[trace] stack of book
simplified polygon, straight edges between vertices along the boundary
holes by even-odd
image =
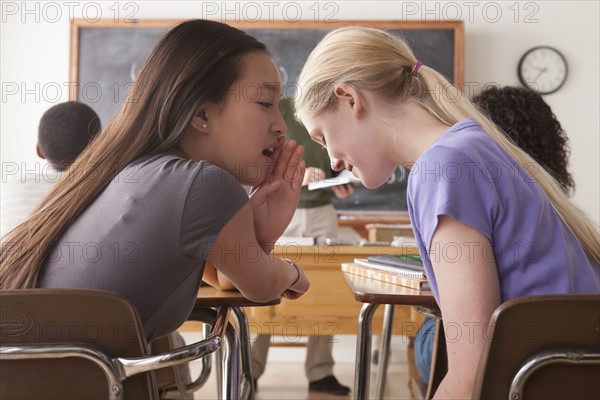
[[[355,259],[353,263],[342,263],[342,270],[345,272],[389,283],[421,290],[430,290],[425,274],[421,258],[419,256],[403,255],[379,255],[377,256],[371,256],[366,259]]]

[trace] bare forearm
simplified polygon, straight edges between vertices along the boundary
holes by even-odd
[[[208,257],[209,261],[234,284],[245,297],[255,302],[266,302],[278,297],[291,289],[300,295],[308,289],[309,285],[308,281],[302,272],[283,260],[269,255],[262,249],[266,247],[269,252],[272,244],[266,245],[258,241],[252,228],[252,210],[249,204],[239,211],[225,226],[221,231]],[[294,283],[300,273],[301,278],[298,285]]]
[[[236,289],[235,285],[223,274],[214,267],[210,262],[206,262],[202,280],[206,283],[215,288],[219,290],[229,290]]]
[[[472,397],[473,385],[473,379],[458,379],[450,370],[442,381],[434,395],[433,399],[469,399]]]

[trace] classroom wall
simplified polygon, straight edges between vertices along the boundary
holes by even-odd
[[[461,19],[465,21],[465,91],[470,95],[489,82],[505,85],[517,83],[516,68],[520,57],[529,48],[540,45],[556,47],[565,55],[569,68],[568,80],[561,90],[545,97],[569,135],[571,147],[570,167],[577,185],[574,199],[596,222],[600,222],[600,177],[599,56],[600,52],[599,3],[594,1],[501,2],[341,1],[194,2],[182,1],[161,2],[71,1],[58,2],[20,1],[2,1],[1,6],[0,51],[2,95],[0,120],[2,176],[43,167],[35,154],[37,124],[44,111],[55,103],[68,100],[70,21],[71,17],[95,20],[99,17],[114,19],[123,22],[127,18],[206,18],[224,21],[239,19],[255,21],[259,19],[284,19],[291,22],[301,19],[316,20],[336,19],[403,20],[448,20]]]

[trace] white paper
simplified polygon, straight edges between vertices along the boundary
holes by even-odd
[[[313,190],[351,183],[361,183],[360,179],[356,177],[348,170],[343,169],[338,176],[314,182],[308,184],[308,190]]]

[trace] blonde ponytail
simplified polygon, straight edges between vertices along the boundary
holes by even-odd
[[[467,118],[475,119],[495,141],[499,143],[525,171],[535,170],[534,178],[540,184],[555,209],[580,242],[586,253],[596,264],[600,266],[600,240],[598,229],[584,213],[572,203],[553,177],[523,150],[513,144],[495,124],[483,114],[455,87],[439,73],[425,65],[420,66],[416,78],[411,72],[417,61],[409,47],[401,38],[382,30],[364,27],[344,27],[331,32],[318,44],[309,57],[300,75],[298,85],[300,89],[296,99],[296,110],[311,115],[316,115],[334,106],[336,101],[334,91],[336,85],[343,82],[363,90],[373,92],[392,104],[410,99],[415,100],[446,125],[453,125]]]

